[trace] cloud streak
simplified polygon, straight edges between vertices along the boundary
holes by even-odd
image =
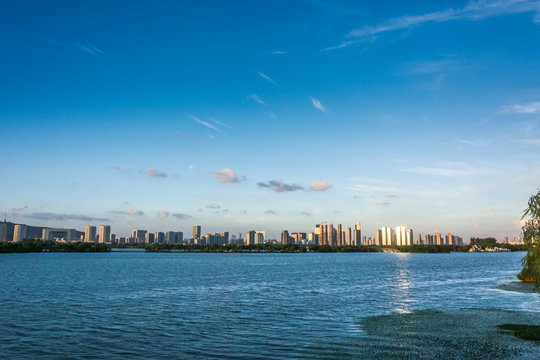
[[[209,204],[204,207],[212,209],[217,209],[221,208],[221,206],[215,203],[211,204]]]
[[[100,221],[105,222],[110,220],[108,218],[94,217],[84,215],[76,214],[66,214],[47,212],[35,212],[25,216],[29,218],[40,220],[52,221],[53,220],[60,221],[67,220],[90,221],[90,222],[95,221]]]
[[[256,94],[250,94],[249,98],[250,98],[254,101],[260,104],[260,105],[267,106],[267,104]]]
[[[174,213],[170,215],[178,219],[186,219],[191,218],[191,216],[187,214],[179,213]]]
[[[341,49],[355,43],[362,39],[372,38],[384,33],[406,29],[430,23],[439,23],[458,20],[468,20],[472,21],[484,19],[489,17],[507,15],[522,13],[535,13],[533,20],[537,25],[540,21],[540,5],[538,1],[518,0],[499,0],[495,1],[471,1],[465,7],[456,9],[452,8],[442,10],[418,15],[407,15],[394,18],[376,25],[368,25],[351,31],[346,37],[356,39],[343,42],[342,44],[324,49],[322,51]]]
[[[540,111],[540,101],[538,102],[533,102],[525,104],[518,104],[508,105],[502,106],[500,113],[511,114],[532,114],[539,113]]]
[[[304,187],[298,184],[288,184],[284,182],[280,179],[279,178],[277,179],[271,180],[267,182],[258,182],[258,186],[260,187],[267,188],[273,191],[278,192],[288,192],[293,191],[302,190],[305,188]]]
[[[170,212],[168,211],[159,210],[158,212],[157,210],[157,215],[162,219],[163,219],[167,218],[170,214]]]
[[[275,81],[267,75],[261,72],[257,72],[257,74],[270,83],[274,85],[275,85]]]
[[[18,206],[12,209],[12,211],[21,211],[28,208],[27,207],[26,205],[21,205],[19,206]]]
[[[315,108],[323,112],[323,113],[327,113],[327,110],[322,104],[319,100],[313,97],[310,97],[312,104]]]

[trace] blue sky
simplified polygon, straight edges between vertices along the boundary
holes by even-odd
[[[61,1],[9,1],[4,1],[0,13],[0,185],[2,189],[0,208],[12,222],[82,229],[86,224],[111,224],[114,233],[125,237],[134,227],[153,231],[182,230],[190,235],[192,224],[202,224],[203,232],[265,230],[275,238],[282,229],[311,232],[316,223],[331,222],[351,226],[359,220],[367,237],[382,226],[406,225],[423,234],[450,231],[464,236],[518,236],[519,220],[528,198],[540,184],[540,1],[398,1],[394,2],[282,1],[209,2]]]

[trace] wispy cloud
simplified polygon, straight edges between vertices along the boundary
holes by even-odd
[[[166,173],[161,171],[150,168],[151,169],[147,169],[145,172],[148,176],[153,177],[164,178],[168,176]]]
[[[210,173],[221,183],[238,183],[239,181],[238,177],[236,174],[233,170],[229,168],[222,169],[224,170],[210,171]]]
[[[482,0],[478,1],[471,1],[465,7],[456,9],[452,8],[442,10],[418,15],[407,15],[391,19],[376,25],[368,25],[351,31],[346,37],[360,39],[371,38],[380,34],[394,31],[407,29],[429,23],[438,23],[456,20],[478,20],[490,17],[515,14],[520,13],[535,13],[533,20],[536,23],[540,23],[540,4],[538,1],[520,0],[503,0],[489,1]],[[340,49],[349,46],[356,41],[352,41],[344,42],[340,45],[328,48],[330,50]]]
[[[157,210],[157,215],[162,219],[163,219],[167,218],[170,214],[170,212],[168,211],[159,210],[158,212]]]
[[[476,146],[485,146],[495,141],[496,140],[478,139],[456,139],[457,142],[467,145]]]
[[[519,142],[524,144],[535,145],[540,145],[540,139],[521,139],[516,142]]]
[[[47,212],[35,212],[24,216],[33,219],[44,220],[48,221],[55,220],[59,221],[66,220],[90,221],[101,221],[105,222],[110,220],[107,218],[95,217],[77,214],[67,214]]]
[[[327,113],[327,110],[322,104],[319,100],[313,97],[310,97],[312,104],[315,108],[323,112],[323,113]]]
[[[520,104],[506,105],[502,106],[501,109],[500,113],[513,114],[530,114],[539,113],[540,111],[540,101],[538,102],[533,102],[524,104]]]
[[[221,206],[215,203],[211,204],[209,204],[204,207],[212,209],[217,209],[221,208]]]
[[[293,191],[302,190],[305,188],[304,187],[298,184],[288,184],[284,182],[280,179],[275,179],[267,182],[258,182],[258,187],[268,188],[273,191],[278,192],[288,192]]]
[[[256,102],[264,106],[268,106],[267,105],[257,94],[250,94],[249,97],[250,98]]]
[[[332,185],[323,181],[314,181],[312,182],[311,183],[311,189],[315,191],[325,191],[331,188],[332,186]]]
[[[218,131],[217,127],[214,125],[206,121],[200,119],[195,116],[191,115],[191,118],[196,122],[206,127],[215,131]]]
[[[67,49],[75,50],[76,51],[93,56],[98,57],[105,55],[105,52],[91,43],[87,42],[73,41],[62,41],[55,39],[47,38],[42,39],[48,43]]]
[[[309,212],[305,211],[302,211],[301,214],[307,216],[312,216]]]
[[[143,211],[130,209],[131,210],[127,210],[124,212],[126,215],[133,216],[140,216],[144,215],[144,213]]]
[[[257,72],[257,74],[270,83],[274,85],[275,85],[275,81],[267,75],[261,72]]]
[[[454,167],[416,167],[400,169],[400,170],[414,173],[435,176],[447,176],[451,177],[466,176],[470,176],[478,174],[480,170],[465,164]]]
[[[287,54],[287,52],[283,51],[275,50],[270,53],[273,55],[278,55]]]
[[[264,213],[271,215],[277,215],[277,213],[273,210],[270,209],[268,210]]]
[[[28,208],[27,207],[26,205],[21,205],[19,206],[18,206],[12,209],[14,211],[21,211]]]
[[[179,213],[174,213],[170,215],[178,219],[186,219],[191,218],[191,216],[187,214]]]
[[[122,168],[118,166],[114,165],[116,166],[109,166],[108,169],[118,173],[125,174],[131,174],[135,173],[135,170],[131,168]]]

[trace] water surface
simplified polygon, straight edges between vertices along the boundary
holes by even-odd
[[[513,281],[521,267],[519,261],[524,253],[388,254],[384,253],[310,254],[234,254],[113,252],[89,254],[73,253],[0,254],[1,288],[0,353],[9,358],[102,358],[115,359],[138,358],[218,358],[265,357],[269,358],[336,357],[347,353],[346,345],[324,352],[325,344],[347,343],[366,334],[360,321],[368,316],[399,313],[409,313],[415,310],[475,308],[540,311],[540,297],[536,294],[502,290],[496,286]]]

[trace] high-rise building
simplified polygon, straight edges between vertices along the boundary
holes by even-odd
[[[165,239],[166,243],[171,244],[175,243],[176,241],[176,232],[172,231],[167,231],[165,235]]]
[[[182,243],[183,241],[183,232],[175,232],[175,243]]]
[[[395,231],[396,235],[396,245],[398,246],[402,246],[407,245],[406,236],[407,232],[407,228],[404,226],[397,226]]]
[[[110,225],[100,225],[99,232],[99,242],[102,243],[109,243],[111,240],[111,229]]]
[[[361,223],[359,222],[355,224],[354,233],[354,245],[358,246],[362,244],[361,239]]]
[[[290,242],[289,238],[289,234],[287,230],[282,230],[281,235],[281,244],[289,244]]]
[[[343,246],[344,244],[342,228],[342,226],[343,225],[339,224],[337,226],[337,237],[336,241],[338,246]]]
[[[439,233],[435,233],[434,238],[434,244],[437,245],[444,245],[442,241],[441,234]]]
[[[132,238],[136,240],[134,241],[137,243],[147,243],[146,241],[146,237],[147,231],[145,230],[141,230],[136,229],[132,230]]]
[[[336,232],[333,226],[333,224],[329,224],[328,227],[328,245],[332,246],[336,246],[337,243],[336,238]]]
[[[145,232],[144,237],[145,235],[144,242],[144,243],[149,244],[153,244],[155,241],[155,235],[156,234],[152,233]]]
[[[86,226],[85,228],[85,232],[84,241],[87,242],[95,242],[96,240],[96,226]]]
[[[201,237],[201,227],[200,225],[196,225],[194,226],[193,227],[193,239],[197,239]]]
[[[380,246],[382,245],[382,234],[383,230],[379,229],[381,230],[376,230],[375,245]]]
[[[258,233],[254,230],[251,230],[246,233],[246,239],[245,241],[246,245],[255,245],[256,241],[256,233]]]
[[[157,243],[161,243],[159,244],[165,243],[165,234],[162,232],[155,232],[154,237],[154,241]]]
[[[384,227],[381,229],[382,233],[382,246],[390,246],[395,245],[396,240],[396,236],[393,229],[389,227]]]
[[[16,226],[15,224],[14,231],[13,242],[19,242],[26,238],[27,225],[23,224],[17,224]]]
[[[7,225],[5,219],[4,222],[0,223],[0,242],[2,242],[6,241],[7,229]]]
[[[229,244],[229,232],[222,232],[221,234],[222,240],[222,244]]]
[[[352,237],[352,231],[351,227],[347,227],[346,244],[350,246],[353,245],[355,245],[353,240]]]
[[[413,230],[411,229],[407,229],[406,240],[407,241],[407,245],[414,245]]]

